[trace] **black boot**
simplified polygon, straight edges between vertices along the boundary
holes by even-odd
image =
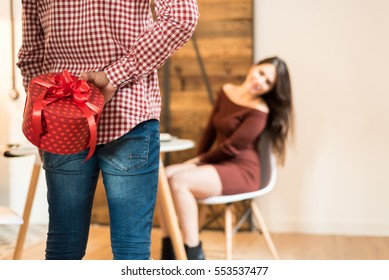
[[[194,247],[190,247],[185,244],[184,245],[188,260],[205,260],[205,257],[202,248],[202,244],[200,241],[198,245]]]
[[[164,237],[162,240],[162,247],[161,260],[176,260],[175,255],[171,239],[169,238],[171,237]]]

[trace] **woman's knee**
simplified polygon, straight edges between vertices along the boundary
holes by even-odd
[[[176,166],[174,165],[169,165],[171,166],[166,166],[165,169],[165,173],[168,178],[172,177],[174,173],[174,171],[176,168]]]
[[[188,190],[189,180],[188,176],[186,176],[184,172],[180,172],[173,175],[168,179],[169,181],[169,185],[172,193],[179,193],[183,191],[187,191]]]

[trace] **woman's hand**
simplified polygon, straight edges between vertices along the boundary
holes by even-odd
[[[112,99],[117,90],[117,88],[111,84],[105,72],[101,71],[99,72],[85,72],[80,74],[79,79],[85,80],[96,86],[101,92],[104,95],[105,103],[106,104]]]
[[[193,164],[197,165],[201,163],[200,156],[197,156],[197,157],[190,159],[184,162],[186,164]]]

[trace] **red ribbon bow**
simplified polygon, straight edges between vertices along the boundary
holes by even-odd
[[[32,123],[35,131],[34,136],[36,143],[40,143],[40,137],[43,131],[42,126],[42,111],[44,107],[61,99],[70,98],[85,116],[88,122],[90,134],[89,144],[88,145],[90,149],[86,159],[87,160],[93,155],[97,141],[97,123],[100,117],[101,108],[89,102],[89,99],[91,95],[91,91],[90,87],[85,80],[80,80],[65,70],[60,74],[56,75],[52,81],[48,82],[38,78],[33,79],[32,82],[48,89],[39,95],[34,102],[33,108]],[[97,112],[97,122],[94,116]]]

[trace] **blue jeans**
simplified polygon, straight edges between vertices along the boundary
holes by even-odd
[[[49,225],[46,248],[46,259],[82,259],[85,254],[88,239],[93,199],[100,170],[102,171],[104,185],[107,197],[110,220],[111,244],[114,259],[150,259],[151,232],[158,181],[159,153],[159,122],[155,120],[149,120],[138,125],[129,132],[118,139],[103,145],[98,145],[92,158],[85,162],[88,151],[70,155],[58,155],[43,151],[43,167],[46,172],[47,194],[49,209]]]

